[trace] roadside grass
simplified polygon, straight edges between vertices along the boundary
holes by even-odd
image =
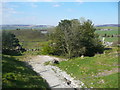
[[[82,58],[80,57],[68,60],[69,61],[61,61],[57,66],[63,70],[64,70],[69,74],[76,79],[80,80],[84,83],[87,88],[93,88],[91,87],[96,88],[118,88],[118,74],[119,73],[115,72],[112,71],[118,69],[118,57],[117,48],[113,48],[113,49],[109,51],[108,50],[104,51],[107,53],[105,54],[98,54],[93,57],[86,57]],[[104,73],[106,76],[103,75],[99,76],[97,75],[100,73]],[[111,72],[111,74],[110,75],[107,73]]]
[[[14,57],[7,55],[2,55],[2,72],[3,70],[2,75],[2,87],[5,88],[41,88],[45,89],[49,87],[46,81],[41,77],[34,71],[30,68],[25,65],[26,64],[22,62]]]

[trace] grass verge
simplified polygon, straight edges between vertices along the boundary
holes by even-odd
[[[86,57],[82,58],[80,57],[68,60],[69,61],[61,61],[60,64],[56,65],[60,68],[65,71],[69,74],[76,79],[77,79],[83,82],[87,88],[118,88],[118,73],[119,75],[118,70],[118,53],[116,52],[116,48],[112,49],[114,50],[106,51],[106,54],[99,54],[93,57]]]
[[[26,64],[20,61],[15,58],[8,55],[3,55],[2,58],[2,70],[3,68],[2,77],[2,87],[5,88],[41,88],[45,89],[49,87],[46,81],[35,72],[30,68],[25,65]]]

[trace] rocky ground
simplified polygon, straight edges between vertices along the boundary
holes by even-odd
[[[76,80],[65,72],[65,71],[60,70],[58,67],[49,65],[45,65],[45,62],[49,62],[47,61],[54,62],[52,61],[56,60],[60,61],[61,59],[55,57],[43,55],[39,55],[37,56],[28,58],[28,61],[26,61],[27,64],[31,66],[31,69],[32,67],[34,71],[35,71],[47,81],[51,88],[72,88],[70,89],[75,88],[80,88],[85,87],[83,82],[82,82],[78,80]]]

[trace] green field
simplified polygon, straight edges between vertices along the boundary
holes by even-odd
[[[96,29],[107,29],[118,30],[118,27],[96,27]]]
[[[106,51],[105,50],[106,54],[100,54],[96,55],[93,57],[86,57],[82,58],[80,57],[68,60],[69,61],[64,61],[60,62],[60,64],[56,65],[59,67],[63,70],[65,71],[69,74],[76,79],[81,80],[85,85],[85,87],[90,88],[118,88],[118,71],[117,73],[118,67],[117,65],[118,63],[117,49],[115,48],[111,49],[113,50]]]
[[[116,30],[104,31],[97,30],[96,33],[100,34],[101,35],[108,34],[109,35],[118,34],[118,30]]]
[[[48,85],[45,80],[40,77],[37,73],[30,68],[25,65],[26,64],[22,62],[14,57],[7,55],[3,55],[2,60],[2,70],[3,68],[2,77],[2,87],[5,88],[48,88]]]
[[[114,29],[116,30],[104,31],[96,30],[95,34],[96,33],[100,35],[100,39],[102,40],[102,36],[106,34],[110,36],[110,37],[106,37],[105,40],[106,41],[110,42],[114,42],[118,41],[118,37],[111,37],[113,35],[118,35],[119,33],[118,34],[118,29]],[[115,28],[117,27],[112,27]],[[103,28],[103,27],[102,26],[102,28]]]
[[[113,42],[117,41],[118,43],[118,37],[108,37],[104,39],[106,40],[104,41]]]
[[[105,41],[110,42],[118,42],[118,37],[107,37],[106,36]],[[100,36],[100,40],[102,40],[104,38]]]
[[[10,30],[8,31],[16,35],[17,38],[21,41],[44,41],[46,39],[44,34],[41,33],[40,30],[33,30],[29,29],[25,30],[24,29],[22,30]]]
[[[20,43],[21,44],[23,48],[32,49],[40,49],[42,45],[43,44],[47,41],[48,41],[47,35],[41,33],[40,30],[35,30],[27,29],[29,30],[25,29],[27,30],[5,30],[14,34],[15,34],[18,39],[19,39]]]

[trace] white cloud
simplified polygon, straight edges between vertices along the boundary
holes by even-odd
[[[5,3],[2,3],[2,13],[5,14],[14,14],[18,12],[13,9],[17,7],[18,7],[18,6],[10,4],[7,3],[7,2],[3,2]]]
[[[54,5],[52,6],[54,7],[59,7],[61,5],[56,4]]]
[[[22,14],[24,12],[15,10],[15,9],[20,6],[16,5],[7,3],[9,2],[4,2],[3,4],[2,2],[1,10],[2,8],[2,12],[5,16],[5,14]]]
[[[14,14],[18,12],[16,11],[12,8],[7,8],[3,9],[3,13],[5,10],[5,12],[13,14]]]
[[[39,18],[35,17],[36,16],[28,16],[22,17],[16,18],[18,17],[13,17],[11,18],[10,16],[6,16],[4,17],[3,18],[3,24],[35,24],[40,22]],[[30,22],[31,20],[32,22],[33,23]]]
[[[13,9],[15,8],[10,8],[4,7],[2,8],[3,14],[13,14],[20,13],[18,12],[15,10]]]

